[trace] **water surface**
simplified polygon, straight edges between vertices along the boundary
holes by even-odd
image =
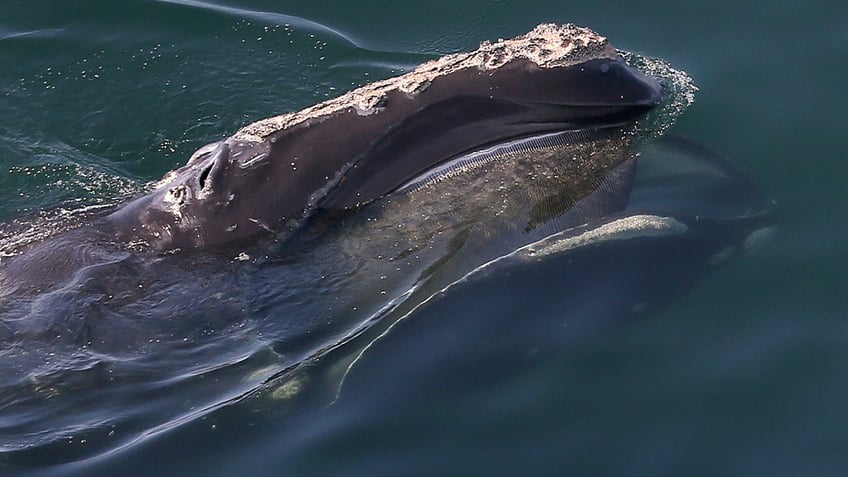
[[[776,2],[767,7],[726,2],[695,5],[656,1],[625,7],[599,2],[386,2],[319,4],[313,2],[207,1],[49,2],[40,5],[8,0],[2,6],[0,44],[0,218],[5,223],[51,211],[107,206],[143,192],[149,182],[183,163],[195,148],[226,136],[254,120],[307,106],[372,80],[403,72],[439,54],[476,47],[481,40],[513,37],[544,21],[573,22],[595,28],[620,48],[661,57],[691,74],[701,88],[696,101],[673,129],[730,155],[779,202],[781,231],[771,243],[711,275],[673,303],[640,320],[597,333],[562,340],[556,351],[524,353],[483,340],[437,353],[404,353],[388,344],[353,378],[350,392],[361,398],[336,407],[309,406],[310,399],[324,403],[328,396],[300,393],[295,401],[258,400],[227,408],[104,457],[66,464],[62,454],[35,456],[28,469],[10,468],[11,475],[281,475],[514,474],[549,475],[842,475],[847,469],[844,432],[848,425],[844,378],[846,261],[844,117],[848,10],[837,2]],[[451,329],[435,326],[426,343],[449,341]],[[298,404],[311,412],[286,412]]]

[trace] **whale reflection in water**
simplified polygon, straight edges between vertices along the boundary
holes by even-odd
[[[414,316],[455,316],[456,327],[482,326],[478,337],[499,333],[528,343],[556,338],[540,322],[594,323],[615,319],[664,303],[706,271],[748,247],[769,225],[771,205],[751,182],[726,161],[687,140],[661,135],[691,99],[691,81],[661,62],[632,56],[626,62],[600,35],[573,25],[541,25],[526,35],[427,63],[407,75],[377,82],[302,111],[251,124],[228,139],[199,149],[184,167],[168,175],[151,193],[88,223],[27,246],[0,268],[1,411],[0,450],[22,463],[103,453],[201,416],[276,383],[290,396],[308,381],[330,380],[333,395],[395,326]],[[686,267],[662,266],[672,257]],[[452,320],[441,320],[434,330],[449,326]],[[68,445],[69,435],[86,445]]]

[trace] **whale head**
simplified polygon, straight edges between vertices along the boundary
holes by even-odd
[[[154,191],[112,214],[119,230],[135,235],[158,250],[212,247],[262,234],[288,234],[321,211],[356,209],[462,157],[502,145],[561,132],[573,141],[590,141],[598,137],[617,137],[626,143],[633,124],[663,101],[663,89],[657,80],[626,64],[602,37],[581,44],[573,31],[565,31],[549,48],[571,49],[571,54],[552,61],[552,53],[543,48],[542,59],[527,53],[539,50],[538,42],[509,47],[511,39],[503,44],[484,44],[475,52],[453,55],[425,64],[408,74],[371,84],[305,110],[254,123],[225,140],[199,148],[185,166],[168,175]]]

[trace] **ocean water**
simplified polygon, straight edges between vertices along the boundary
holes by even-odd
[[[701,90],[672,130],[731,156],[779,206],[778,231],[772,240],[709,275],[669,303],[637,320],[590,332],[553,337],[540,348],[524,346],[521,322],[509,321],[477,341],[467,339],[478,320],[497,312],[497,307],[469,307],[474,300],[445,305],[466,319],[446,323],[435,310],[388,337],[350,376],[344,393],[328,397],[326,387],[308,385],[321,372],[270,384],[265,392],[118,446],[109,444],[110,433],[86,441],[70,434],[66,443],[21,456],[0,457],[2,475],[844,475],[848,470],[848,407],[842,362],[846,361],[846,224],[843,216],[848,194],[844,119],[848,7],[836,2],[774,2],[769,4],[646,2],[623,7],[610,2],[403,2],[140,1],[33,2],[0,1],[0,221],[9,225],[23,217],[35,224],[65,210],[97,210],[143,193],[150,182],[182,164],[196,148],[229,135],[252,121],[304,107],[371,81],[403,72],[444,53],[475,48],[482,41],[515,36],[542,22],[572,22],[594,28],[621,49],[665,59],[692,76]],[[75,405],[112,410],[105,400]],[[155,388],[137,401],[157,403]],[[314,365],[331,376],[333,362]]]

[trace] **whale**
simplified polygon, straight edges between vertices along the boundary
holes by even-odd
[[[745,250],[768,227],[772,207],[747,176],[691,141],[671,138],[664,133],[691,100],[691,79],[660,61],[620,53],[602,35],[575,25],[543,24],[516,38],[481,44],[477,50],[443,56],[399,76],[371,83],[302,110],[260,120],[199,149],[181,166],[154,184],[149,192],[0,259],[0,358],[0,391],[11,398],[0,404],[10,418],[0,423],[1,462],[43,462],[105,454],[174,429],[261,393],[292,400],[310,381],[327,383],[320,395],[340,396],[390,350],[403,345],[392,340],[393,332],[459,313],[456,321],[431,326],[454,336],[522,336],[521,325],[476,322],[474,307],[523,317],[526,302],[541,315],[604,313],[604,303],[643,311],[643,303],[664,303],[682,290],[666,286],[669,297],[646,298],[636,286],[659,263],[667,284],[685,284]],[[68,447],[68,436],[88,444],[84,448]],[[684,257],[701,265],[677,269]],[[105,405],[94,413],[84,404],[96,401]],[[675,260],[659,262],[670,249]]]

